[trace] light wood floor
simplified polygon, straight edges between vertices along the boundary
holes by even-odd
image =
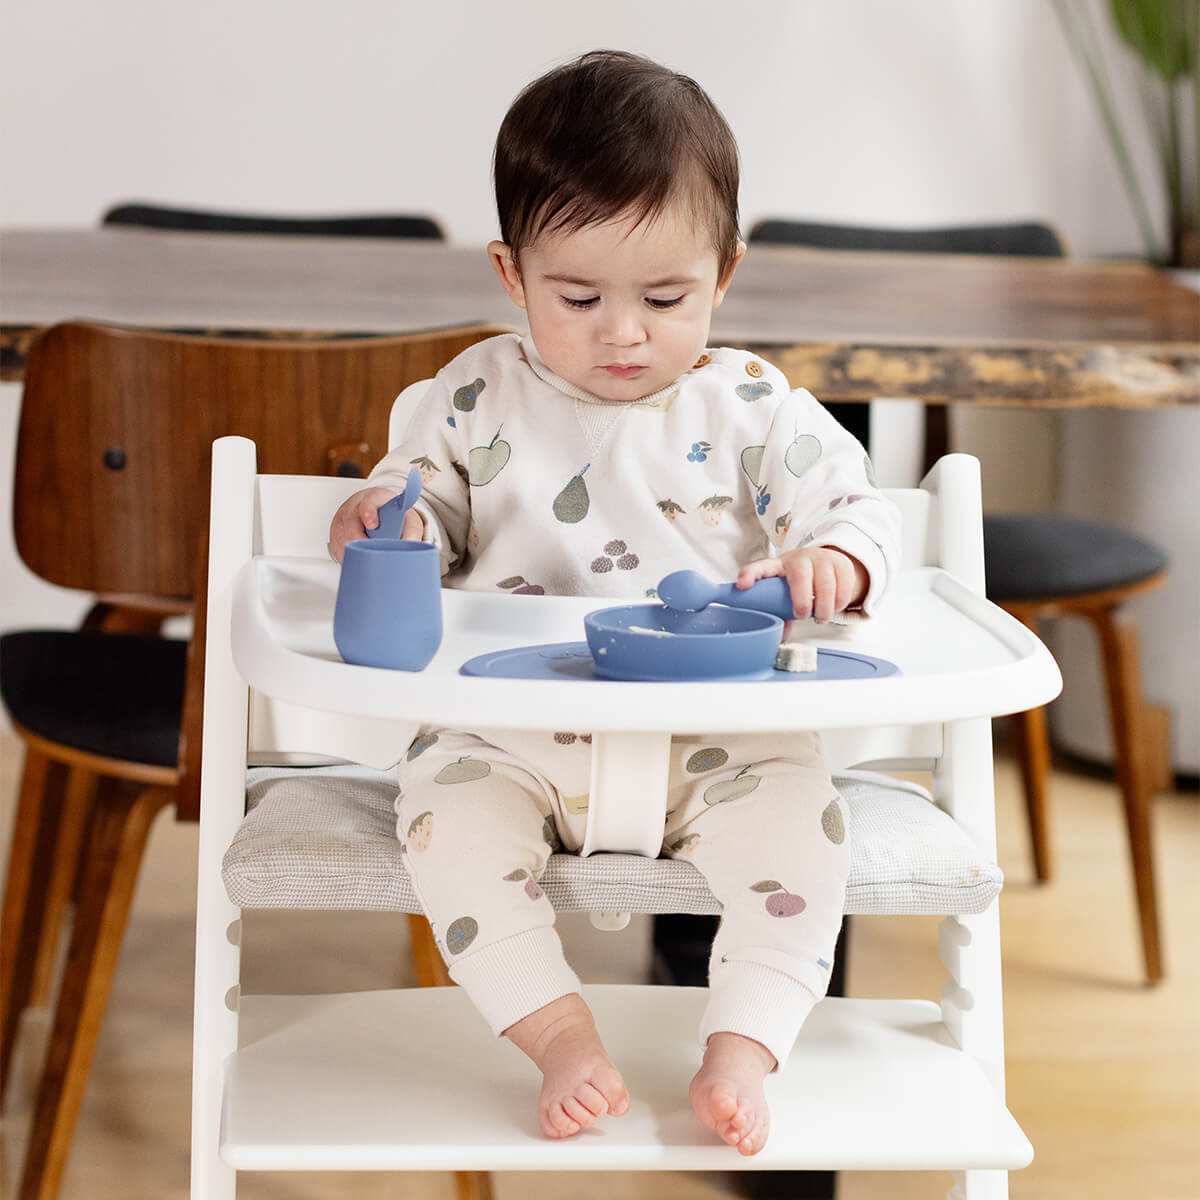
[[[1035,1163],[1010,1177],[1013,1200],[1198,1200],[1200,1187],[1200,807],[1196,795],[1166,794],[1156,802],[1156,831],[1168,979],[1154,990],[1143,987],[1122,821],[1115,790],[1106,782],[1058,770],[1052,790],[1058,878],[1048,886],[1034,887],[1014,770],[1002,757],[998,765],[1000,860],[1009,880],[1001,902],[1004,944],[1009,1105],[1035,1145]],[[154,831],[60,1200],[181,1200],[187,1195],[191,979],[195,827],[175,825],[167,815]],[[246,931],[247,991],[277,991],[393,985],[408,979],[404,924],[388,916],[253,914]],[[849,970],[852,993],[936,997],[943,977],[922,918],[855,918]],[[602,1193],[610,1200],[706,1200],[742,1194],[735,1175],[510,1173],[495,1177],[496,1200],[568,1200]],[[245,1175],[238,1194],[246,1200],[331,1200],[403,1196],[408,1200],[452,1200],[454,1187],[447,1176]],[[639,981],[647,971],[649,924],[636,920],[624,934],[597,934],[583,920],[562,920],[570,958],[589,982]],[[46,1025],[45,1013],[30,1013],[0,1136],[0,1191],[13,1187],[24,1140],[29,1094]],[[842,1175],[839,1200],[904,1200],[945,1196],[949,1175]],[[0,836],[6,849],[21,755],[16,738],[0,736]]]

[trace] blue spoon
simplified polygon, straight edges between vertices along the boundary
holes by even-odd
[[[377,511],[379,522],[378,528],[366,530],[367,538],[383,538],[402,539],[405,518],[408,511],[419,497],[422,489],[421,475],[418,468],[413,467],[409,473],[404,491],[381,505]]]
[[[714,603],[768,613],[789,621],[795,617],[791,594],[786,580],[781,577],[764,578],[757,581],[747,589],[739,589],[732,583],[716,584],[693,570],[675,571],[664,577],[657,586],[658,597],[669,608],[685,611],[699,611]]]

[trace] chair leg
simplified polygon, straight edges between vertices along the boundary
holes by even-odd
[[[408,917],[411,943],[411,954],[420,987],[449,986],[451,981],[427,919],[422,914],[410,913]]]
[[[44,902],[41,935],[34,965],[29,1005],[35,1007],[46,1004],[49,998],[64,915],[71,902],[80,862],[80,855],[99,776],[75,766],[68,773],[53,851],[53,859]]]
[[[1144,700],[1142,694],[1136,624],[1131,614],[1116,606],[1088,613],[1098,630],[1108,692],[1114,745],[1114,763],[1118,784],[1123,796],[1141,930],[1147,980],[1153,984],[1161,981],[1164,971],[1160,941],[1151,828],[1149,768],[1144,732]]]
[[[59,806],[55,793],[60,790],[66,775],[65,767],[27,745],[16,812],[0,924],[0,1097],[4,1094],[21,1016],[29,1001],[44,910],[44,898],[51,872],[51,865],[58,827]]]
[[[1013,714],[1010,724],[1021,773],[1029,827],[1035,875],[1039,883],[1051,880],[1052,864],[1048,819],[1048,783],[1050,768],[1049,744],[1044,706]]]
[[[19,1192],[19,1200],[52,1200],[57,1194],[95,1048],[149,830],[157,813],[173,800],[173,789],[154,786],[135,792],[107,780],[96,798],[93,823],[86,850],[86,871],[33,1118]]]

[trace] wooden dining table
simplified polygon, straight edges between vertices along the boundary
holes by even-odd
[[[938,403],[1141,409],[1200,405],[1200,295],[1142,262],[849,252],[752,245],[712,323],[711,342],[748,348],[779,365],[794,386],[806,386],[826,402],[889,396]],[[266,338],[390,334],[482,321],[524,324],[492,273],[484,248],[421,241],[205,234],[136,230],[60,228],[0,230],[0,379],[20,380],[29,346],[41,327],[76,318],[156,328]]]

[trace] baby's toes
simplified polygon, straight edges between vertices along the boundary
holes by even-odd
[[[597,1068],[592,1077],[592,1086],[601,1094],[606,1106],[604,1110],[618,1117],[628,1111],[630,1101],[623,1078],[618,1070],[610,1065]]]
[[[599,1113],[594,1111],[577,1096],[568,1096],[562,1102],[562,1108],[565,1114],[575,1122],[578,1128],[586,1128],[595,1122]]]
[[[563,1138],[568,1137],[579,1131],[580,1125],[566,1111],[562,1103],[556,1101],[549,1104],[542,1110],[542,1125],[543,1131],[548,1136],[555,1138]]]
[[[768,1127],[765,1121],[752,1116],[748,1127],[742,1131],[736,1145],[739,1155],[750,1156],[759,1152],[765,1144],[767,1139]]]

